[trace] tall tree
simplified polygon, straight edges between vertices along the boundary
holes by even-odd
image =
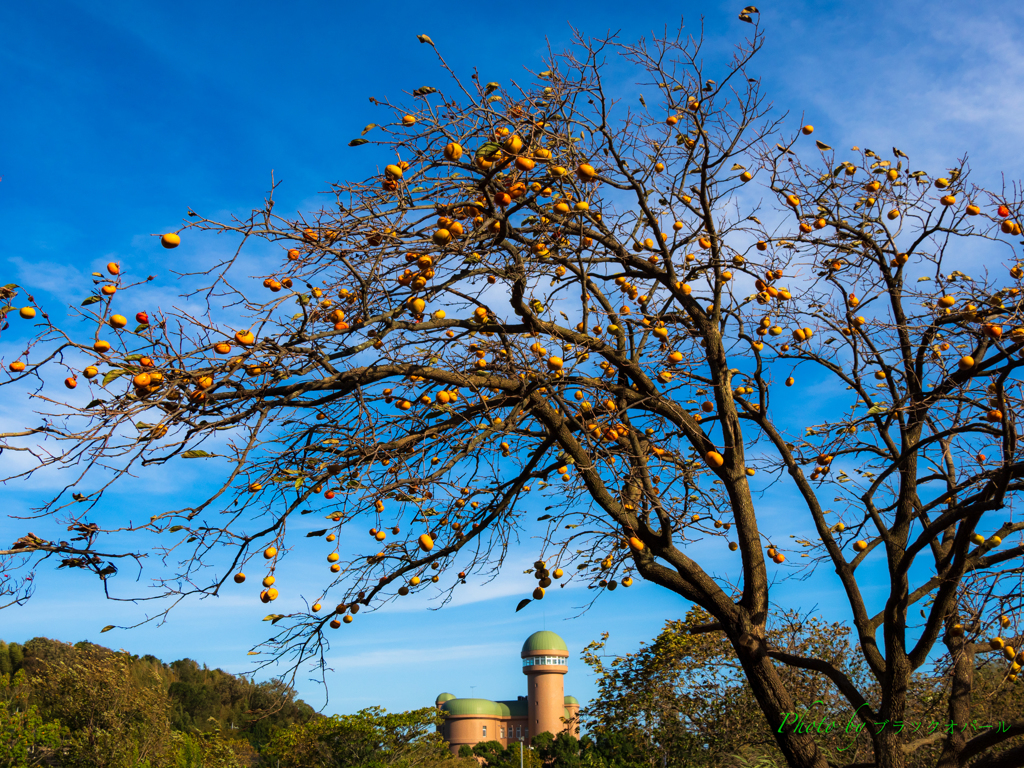
[[[36,705],[23,706],[21,692],[11,690],[25,687],[24,671],[11,680],[0,674],[0,768],[32,768],[36,766],[57,764],[63,739],[67,737],[66,730],[56,721],[45,722]]]
[[[581,764],[579,740],[570,732],[562,731],[556,735],[546,732],[537,735],[532,741],[532,745],[537,751],[544,765],[550,768],[580,768]]]
[[[21,669],[24,659],[23,647],[19,644],[13,642],[7,645],[7,651],[10,662],[12,675]]]
[[[60,328],[44,315],[6,386],[57,380],[90,393],[60,406],[49,384],[42,396],[60,414],[39,425],[0,435],[0,447],[31,452],[41,468],[87,469],[39,514],[71,517],[71,541],[25,534],[0,556],[30,562],[54,556],[109,583],[121,561],[147,551],[182,552],[179,577],[159,581],[169,596],[217,593],[244,579],[243,566],[266,564],[265,604],[293,586],[269,580],[284,553],[317,544],[295,539],[298,515],[313,511],[324,519],[325,584],[309,609],[268,615],[278,629],[265,658],[322,659],[329,634],[360,611],[430,588],[445,599],[470,575],[500,570],[512,533],[525,527],[541,539],[535,600],[557,579],[582,578],[600,594],[641,577],[698,605],[713,618],[706,629],[723,632],[786,761],[800,768],[826,768],[816,736],[782,727],[799,703],[785,669],[811,669],[827,677],[866,726],[874,765],[895,768],[917,747],[912,734],[873,724],[905,721],[912,678],[943,645],[953,659],[948,719],[970,722],[973,660],[999,653],[1008,684],[1019,647],[1021,524],[1005,513],[1023,488],[1024,460],[1017,436],[1024,327],[1017,248],[1020,186],[991,192],[972,183],[965,159],[930,171],[902,151],[836,150],[770,109],[752,61],[765,41],[753,6],[741,13],[743,39],[728,65],[704,65],[702,39],[679,35],[638,42],[583,39],[522,87],[462,78],[438,56],[443,81],[396,100],[375,100],[383,116],[350,145],[370,144],[366,179],[336,183],[330,206],[292,219],[274,212],[273,194],[246,219],[217,223],[190,210],[186,238],[208,231],[238,238],[238,254],[210,266],[191,302],[207,301],[202,311],[123,315],[140,282],[114,263],[79,311],[94,332]],[[837,577],[877,697],[824,656],[794,654],[768,641],[774,578],[820,568]],[[125,532],[98,507],[111,484],[144,466],[171,467],[181,460],[206,461],[221,480],[207,500],[161,511]],[[959,766],[1024,733],[1024,720],[997,734],[962,731],[944,738],[940,766]],[[280,244],[281,260],[259,285],[246,282],[246,247],[257,241]],[[788,495],[786,523],[814,532],[790,543],[758,500],[769,486]],[[603,79],[610,54],[635,71],[636,97],[617,103]],[[29,320],[38,310],[17,286],[6,289],[10,310]],[[196,578],[224,547],[234,556],[210,583]],[[372,530],[365,546],[339,549],[352,527]],[[115,547],[111,530],[138,535],[135,551]],[[538,496],[553,503],[535,523]],[[170,232],[161,239],[169,249],[184,241]],[[974,251],[993,268],[979,275]]]
[[[338,715],[314,720],[278,733],[262,752],[262,758],[282,768],[338,768],[371,766],[395,768],[440,762],[456,765],[447,744],[440,737],[436,727],[441,721],[441,714],[433,707],[401,713],[388,713],[380,707],[372,707],[351,715]]]
[[[783,759],[731,645],[721,631],[707,631],[711,616],[699,608],[692,608],[683,621],[669,621],[654,640],[635,651],[608,659],[605,654],[607,635],[587,646],[583,658],[596,675],[598,694],[581,712],[581,721],[597,738],[630,744],[632,753],[644,756],[646,765],[686,767],[740,764],[741,760],[778,762]],[[819,748],[832,764],[869,761],[873,749],[868,732],[861,728],[853,709],[822,671],[788,667],[782,671],[787,689],[792,692],[798,707],[785,718],[784,729],[813,733]],[[791,613],[774,617],[765,638],[769,645],[791,655],[824,659],[874,699],[878,697],[877,684],[873,682],[861,655],[849,641],[849,627]],[[908,721],[932,721],[943,708],[942,678],[917,674],[910,680]],[[912,765],[933,765],[937,756],[935,735],[917,744]],[[996,717],[982,720],[988,724],[1000,719]]]
[[[150,680],[148,685],[138,685],[132,677],[130,656],[125,652],[115,653],[97,646],[87,645],[66,656],[42,661],[31,678],[32,697],[47,720],[57,721],[71,731],[64,745],[64,764],[71,766],[94,766],[98,768],[131,768],[148,762],[158,766],[166,758],[170,743],[170,727],[168,715],[168,701],[158,680]]]

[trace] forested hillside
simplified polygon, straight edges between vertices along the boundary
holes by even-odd
[[[0,762],[0,766],[47,764],[57,751],[64,755],[60,764],[104,765],[115,766],[147,762],[153,765],[254,765],[261,750],[281,731],[319,717],[310,706],[296,698],[294,689],[278,679],[259,683],[184,659],[166,663],[150,655],[139,657],[86,642],[73,645],[46,638],[35,638],[23,644],[0,642]]]
[[[0,768],[33,768],[38,765],[65,768],[244,768],[263,765],[278,768],[410,768],[475,768],[476,761],[454,758],[438,732],[439,712],[433,707],[395,714],[374,706],[351,715],[322,716],[296,697],[296,691],[280,679],[258,682],[203,666],[188,658],[166,663],[151,655],[138,656],[86,642],[73,645],[46,638],[35,638],[23,644],[0,642]]]

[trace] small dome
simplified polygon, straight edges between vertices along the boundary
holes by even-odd
[[[456,698],[457,697],[453,694],[445,692],[437,696],[434,704],[441,704],[448,701]]]
[[[576,705],[574,706],[579,706],[579,702],[576,698],[572,696],[566,695],[563,702],[565,706]]]
[[[470,698],[466,699],[454,698],[443,703],[441,709],[454,716],[476,716],[503,717],[503,708],[495,702],[489,700]]]
[[[559,651],[568,653],[567,647],[563,639],[553,632],[544,630],[536,632],[529,636],[522,647],[523,654],[541,651]]]

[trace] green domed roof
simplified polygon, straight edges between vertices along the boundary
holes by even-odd
[[[495,702],[489,700],[472,698],[465,699],[459,698],[453,698],[443,703],[441,709],[455,716],[479,716],[500,717],[504,716],[502,707]]]
[[[502,708],[504,717],[528,717],[528,702],[524,699],[518,700],[500,701],[496,703]]]
[[[568,706],[569,705],[574,705],[579,706],[579,702],[576,698],[572,696],[566,695],[564,698],[564,705]]]
[[[445,692],[439,695],[438,696],[435,701],[435,704],[439,704],[458,698],[453,694]]]
[[[522,647],[522,654],[547,650],[562,651],[568,653],[567,647],[563,639],[553,632],[544,630],[536,632],[529,636]]]

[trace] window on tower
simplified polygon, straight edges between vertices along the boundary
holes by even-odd
[[[548,656],[542,656],[540,657],[530,657],[523,659],[523,666],[528,667],[536,665],[567,665],[567,660],[560,657]]]
[[[501,726],[500,733],[502,739],[506,738],[505,726]]]
[[[487,736],[487,726],[483,724],[482,729],[482,736],[486,738]]]
[[[522,738],[522,726],[517,724],[516,729],[516,736],[517,740]]]

